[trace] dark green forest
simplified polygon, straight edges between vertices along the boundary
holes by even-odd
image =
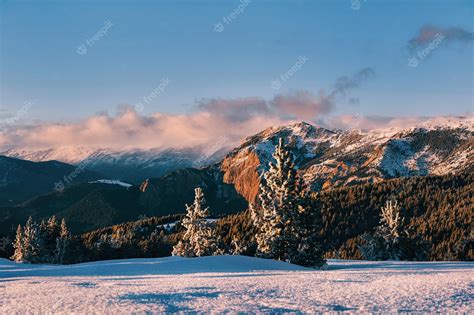
[[[320,211],[322,218],[322,228],[318,233],[327,258],[362,259],[358,248],[363,242],[361,236],[365,233],[373,233],[379,223],[380,209],[389,198],[397,199],[402,208],[404,217],[411,235],[421,237],[428,245],[428,260],[474,260],[472,233],[473,227],[474,173],[458,175],[398,178],[377,183],[353,186],[312,193],[309,202],[311,211]],[[65,263],[73,263],[109,259],[170,256],[173,245],[180,239],[182,231],[179,224],[182,215],[171,215],[162,217],[152,217],[99,229],[83,234],[73,235]],[[254,229],[248,210],[239,213],[222,217],[216,221],[214,227],[221,238],[222,245],[229,253],[232,249],[232,239],[245,246],[244,254],[253,255],[255,251]],[[1,257],[9,257],[12,253],[12,248],[9,242],[0,252]],[[14,239],[13,233],[8,239]]]

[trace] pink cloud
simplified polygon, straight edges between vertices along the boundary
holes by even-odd
[[[216,139],[224,139],[228,147],[236,145],[242,139],[269,127],[289,124],[302,120],[312,122],[322,120],[334,111],[338,99],[346,96],[349,90],[356,88],[364,81],[373,75],[373,69],[366,68],[349,77],[340,77],[329,94],[322,92],[315,96],[307,91],[296,91],[287,95],[277,95],[271,100],[254,97],[231,99],[205,99],[198,102],[193,112],[188,114],[174,114],[154,113],[148,116],[139,115],[132,107],[121,107],[115,116],[103,113],[72,123],[61,123],[47,122],[24,126],[13,125],[0,134],[0,146],[4,148],[11,146],[45,149],[63,146],[82,146],[100,148],[166,148],[171,147],[178,148],[213,145]]]
[[[0,134],[0,146],[5,147],[14,145],[25,146],[31,148],[47,148],[78,145],[90,147],[113,148],[120,148],[127,147],[140,148],[171,147],[180,148],[192,146],[209,145],[219,137],[224,137],[229,141],[229,145],[235,145],[241,138],[271,126],[285,124],[289,122],[273,115],[256,115],[243,120],[233,120],[221,115],[208,111],[200,111],[196,113],[185,115],[175,115],[159,113],[155,113],[150,116],[141,116],[131,108],[120,112],[115,117],[103,114],[95,116],[71,124],[51,123],[46,123],[29,126],[19,126],[4,133]]]

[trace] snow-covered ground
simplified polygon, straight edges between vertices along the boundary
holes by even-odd
[[[327,270],[317,271],[275,261],[239,256],[216,256],[191,259],[172,257],[156,259],[136,259],[107,261],[63,266],[17,264],[0,258],[0,314],[25,313],[42,313],[110,314],[180,312],[196,311],[201,312],[295,312],[311,313],[324,311],[371,312],[453,312],[474,313],[474,263],[464,262],[374,262],[330,260]]]

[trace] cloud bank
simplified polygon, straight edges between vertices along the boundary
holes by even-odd
[[[33,149],[45,149],[66,146],[82,146],[96,148],[179,148],[202,146],[212,146],[218,138],[226,146],[234,146],[241,140],[268,127],[290,124],[300,121],[315,122],[325,121],[329,127],[350,127],[356,123],[344,116],[333,117],[338,101],[347,97],[349,93],[374,75],[374,71],[368,67],[353,75],[338,78],[329,92],[322,91],[315,95],[307,91],[297,91],[287,94],[279,94],[268,100],[257,97],[230,99],[205,99],[198,101],[193,110],[187,114],[172,114],[156,113],[146,116],[140,114],[131,106],[123,107],[114,115],[103,113],[72,123],[39,123],[25,126],[15,125],[0,133],[0,147],[4,148],[18,146]]]

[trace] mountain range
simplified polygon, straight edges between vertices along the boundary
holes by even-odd
[[[0,156],[0,206],[14,205],[21,202],[52,191],[58,186],[73,185],[99,179],[103,176],[91,171],[78,168],[75,166],[56,161],[35,162]]]
[[[360,184],[377,183],[389,178],[470,173],[474,172],[474,122],[472,117],[465,118],[459,117],[430,121],[421,126],[411,128],[368,131],[356,130],[346,131],[328,129],[302,122],[287,126],[269,128],[247,138],[238,146],[226,154],[222,154],[224,150],[215,150],[214,154],[200,154],[198,150],[168,151],[169,158],[164,158],[164,150],[159,152],[134,150],[113,153],[105,150],[76,157],[75,164],[87,162],[86,168],[109,179],[123,179],[115,174],[137,171],[134,186],[112,185],[116,182],[84,183],[65,188],[17,205],[0,208],[0,227],[10,227],[24,221],[29,214],[38,219],[55,214],[68,220],[73,231],[80,232],[129,220],[134,220],[141,216],[159,216],[184,212],[184,204],[193,202],[193,188],[202,186],[213,215],[235,213],[245,209],[248,203],[255,201],[262,171],[266,169],[278,139],[282,138],[295,157],[294,163],[310,190],[317,191]],[[49,151],[48,156],[38,152],[17,149],[3,152],[12,156],[35,159],[49,158],[53,151]],[[175,153],[179,158],[173,159]]]
[[[41,162],[54,160],[73,165],[82,165],[87,169],[101,174],[106,177],[116,179],[127,182],[138,183],[147,178],[152,177],[160,177],[172,171],[185,168],[198,168],[209,165],[223,158],[228,151],[225,147],[219,147],[215,149],[208,149],[203,147],[185,148],[178,149],[174,148],[158,149],[160,148],[144,149],[97,149],[80,146],[69,147],[70,146],[37,150],[17,147],[0,151],[0,155],[37,162]]]

